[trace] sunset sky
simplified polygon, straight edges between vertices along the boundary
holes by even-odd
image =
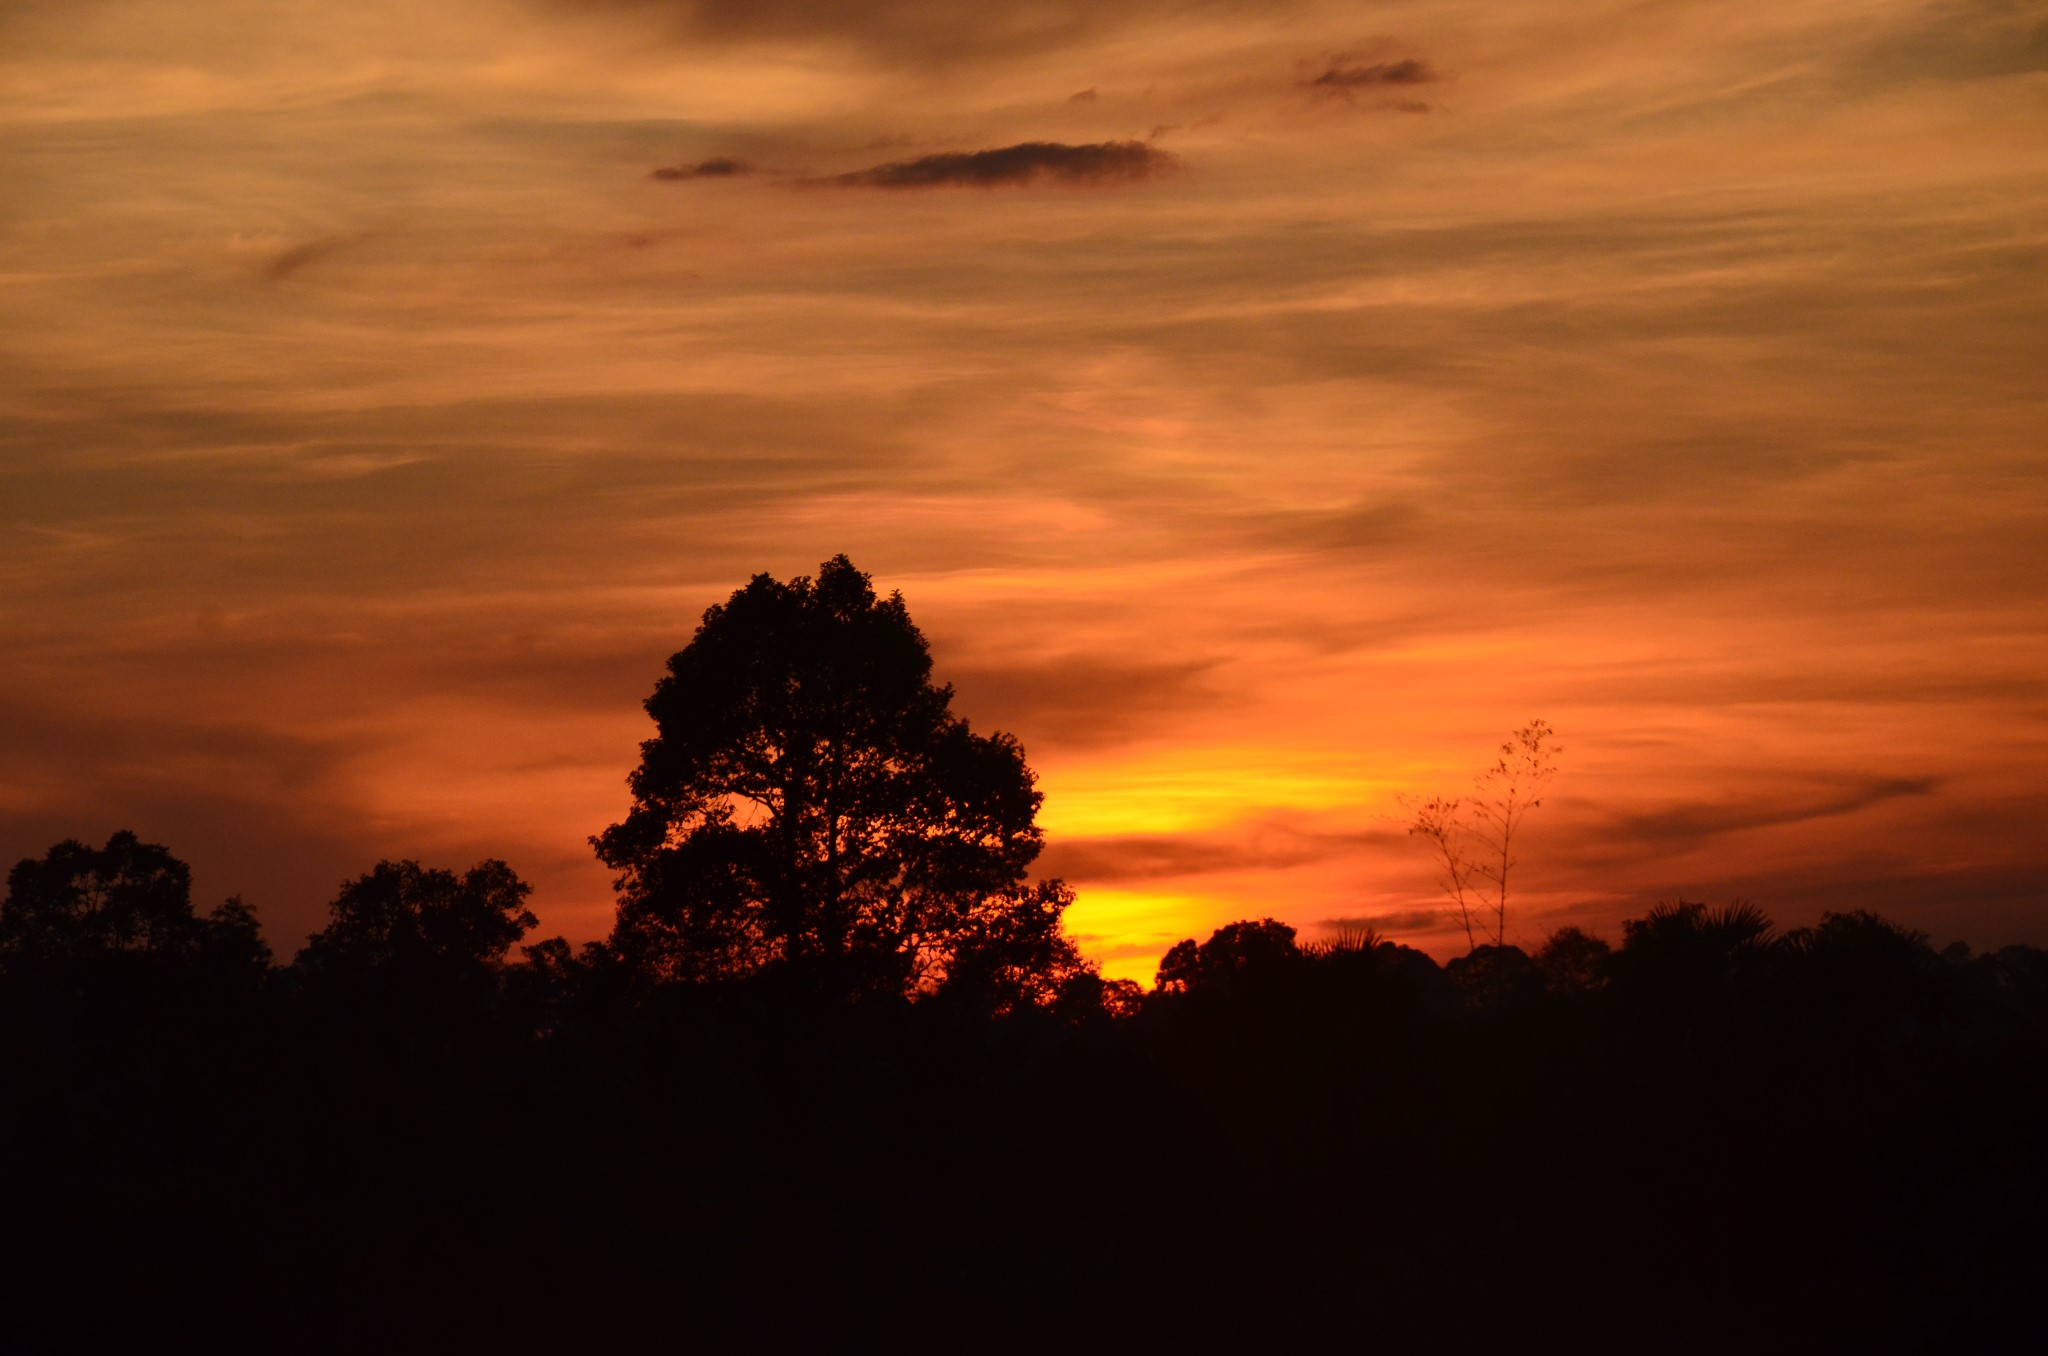
[[[1604,932],[1657,899],[1752,900],[1786,925],[1869,906],[1949,942],[2048,941],[2048,4],[2042,0],[1387,0],[990,0],[6,0],[0,40],[0,863],[127,826],[192,861],[202,904],[242,893],[289,956],[343,880],[390,856],[452,866],[501,855],[532,882],[543,929],[583,940],[608,929],[612,897],[585,839],[623,814],[648,691],[705,609],[762,570],[786,578],[841,552],[907,601],[964,716],[1022,739],[1046,796],[1044,869],[1079,888],[1069,927],[1110,973],[1146,979],[1169,944],[1237,917],[1364,921],[1443,956],[1462,950],[1400,797],[1463,792],[1512,728],[1545,717],[1564,748],[1552,796],[1530,820],[1509,939],[1532,945],[1563,922]]]

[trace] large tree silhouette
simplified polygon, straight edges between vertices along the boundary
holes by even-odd
[[[997,986],[1009,1000],[1028,1000],[1083,969],[1057,927],[1069,894],[1058,882],[1029,886],[1024,875],[1042,845],[1035,818],[1041,799],[1018,742],[1006,734],[978,735],[950,711],[951,688],[932,684],[929,649],[898,595],[878,599],[869,580],[842,555],[785,584],[763,573],[707,613],[691,644],[674,656],[645,708],[658,726],[629,782],[636,801],[627,817],[592,840],[600,858],[617,870],[621,905],[613,943],[628,960],[659,979],[719,979],[779,968],[834,991],[911,994],[974,983]]]

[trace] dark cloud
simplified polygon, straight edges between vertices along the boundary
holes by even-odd
[[[267,261],[261,269],[261,275],[268,281],[280,281],[356,243],[360,237],[348,236],[331,236],[314,239],[284,250]]]
[[[1357,91],[1390,87],[1406,87],[1436,82],[1440,76],[1425,62],[1414,57],[1362,65],[1348,65],[1339,57],[1317,76],[1303,82],[1311,88],[1323,92],[1347,94]]]
[[[948,665],[946,672],[957,691],[956,707],[978,724],[1014,732],[1032,749],[1046,745],[1089,746],[1118,743],[1183,714],[1213,706],[1223,698],[1206,682],[1212,666],[1201,662],[1144,663],[1073,654],[1037,664],[1016,659],[988,666]]]
[[[934,154],[907,161],[891,162],[860,171],[808,182],[842,186],[907,189],[960,186],[989,187],[1026,184],[1040,179],[1079,184],[1146,179],[1177,164],[1171,155],[1139,140],[1075,145],[1055,142],[1030,142],[974,152]]]
[[[1142,958],[1161,958],[1180,934],[1176,931],[1150,933],[1137,939],[1116,941],[1100,935],[1077,933],[1072,935],[1072,939],[1088,957],[1099,963]]]
[[[706,178],[729,178],[751,173],[753,168],[749,163],[729,157],[718,156],[693,164],[658,168],[652,171],[651,177],[658,180],[673,181]]]
[[[1878,39],[1851,67],[1859,74],[1888,84],[1917,80],[1968,80],[1998,78],[2048,70],[2048,4],[2040,0],[1949,0],[1922,8],[1896,30]]]
[[[743,43],[764,41],[839,42],[905,64],[941,65],[964,59],[1027,56],[1148,22],[1239,12],[1272,13],[1296,8],[1299,0],[996,0],[968,6],[949,0],[537,0],[557,10],[653,15],[667,20],[678,40]]]
[[[1268,855],[1242,844],[1173,836],[1133,836],[1051,842],[1038,861],[1038,875],[1086,883],[1147,881],[1275,865]]]
[[[1095,883],[1154,880],[1242,871],[1286,869],[1332,859],[1368,846],[1386,846],[1387,835],[1379,833],[1348,834],[1301,831],[1279,823],[1266,823],[1245,834],[1222,837],[1187,835],[1139,835],[1050,842],[1038,862],[1039,875]]]
[[[1876,779],[1822,798],[1799,801],[1754,801],[1682,805],[1644,814],[1624,816],[1616,822],[1611,838],[1639,844],[1655,844],[1666,848],[1692,845],[1727,834],[1810,821],[1853,813],[1893,799],[1931,795],[1941,783],[1937,777]]]
[[[1316,927],[1332,933],[1372,929],[1384,934],[1426,932],[1444,926],[1450,921],[1442,911],[1431,909],[1407,909],[1372,915],[1343,916],[1318,919]]]
[[[1356,504],[1339,509],[1317,509],[1249,516],[1250,538],[1261,547],[1277,547],[1318,552],[1373,552],[1411,544],[1425,537],[1432,525],[1430,517],[1420,506],[1406,501]]]

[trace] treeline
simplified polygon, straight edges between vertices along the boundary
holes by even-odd
[[[680,976],[617,945],[530,944],[525,885],[501,862],[457,872],[386,862],[339,891],[326,926],[285,965],[271,957],[248,908],[193,909],[188,871],[165,849],[119,833],[102,848],[69,842],[13,868],[0,914],[0,1210],[10,1240],[3,1316],[10,1350],[73,1349],[107,1336],[286,1349],[614,1347],[650,1339],[684,1349],[1295,1349],[1984,1350],[2035,1330],[2048,1266],[2048,953],[2023,945],[1975,955],[1855,912],[1782,933],[1753,908],[1668,904],[1626,924],[1613,943],[1565,929],[1534,951],[1485,945],[1448,964],[1366,932],[1306,943],[1273,920],[1240,922],[1172,948],[1148,994],[1073,969],[1035,988],[1000,975],[906,992],[791,958],[730,979]]]

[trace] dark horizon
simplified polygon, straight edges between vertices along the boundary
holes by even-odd
[[[1629,922],[1615,948],[1566,928],[1535,953],[1486,945],[1448,964],[1362,932],[1304,945],[1283,922],[1248,918],[1172,948],[1149,995],[995,929],[913,998],[879,933],[691,976],[625,926],[607,949],[536,944],[523,882],[500,862],[453,873],[387,861],[348,884],[307,950],[272,969],[244,911],[195,912],[180,862],[118,834],[102,848],[67,844],[11,870],[0,914],[0,1134],[15,1169],[0,1176],[13,1243],[0,1297],[12,1335],[33,1345],[132,1341],[318,1352],[476,1344],[511,1351],[627,1349],[655,1339],[751,1349],[1308,1350],[1375,1342],[1440,1350],[1999,1350],[2031,1330],[2045,1267],[2048,950],[1946,953],[1866,912],[1783,933],[1753,908],[1662,907]],[[732,958],[714,934],[682,930],[686,952],[723,966]]]

